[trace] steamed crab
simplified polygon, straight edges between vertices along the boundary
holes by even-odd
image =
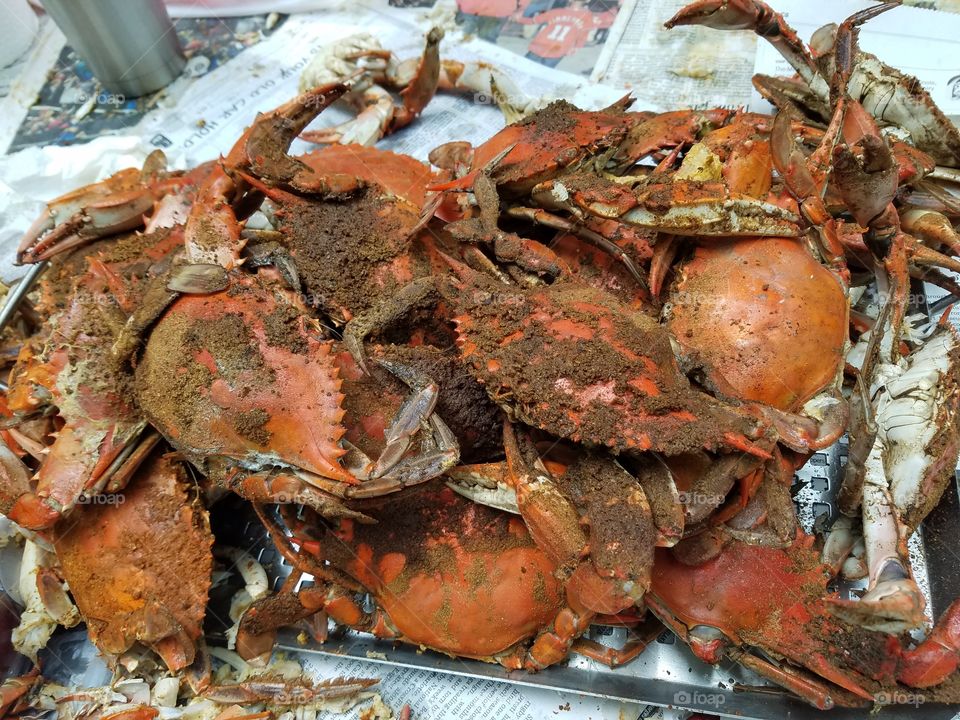
[[[628,659],[579,638],[608,597],[594,594],[603,584],[587,565],[569,581],[558,570],[556,554],[540,545],[542,537],[515,516],[466,500],[434,480],[391,498],[351,502],[360,511],[375,518],[394,517],[394,522],[363,526],[345,518],[331,524],[319,518],[296,519],[288,512],[283,513],[293,537],[280,542],[293,546],[284,551],[295,567],[316,577],[317,586],[271,596],[249,610],[241,624],[241,635],[253,653],[270,647],[275,628],[321,612],[342,625],[450,654],[499,663],[510,669],[538,670],[564,659],[571,650],[612,662]],[[375,603],[372,611],[358,605],[353,593],[368,592]],[[556,550],[564,543],[555,537],[548,544]],[[543,514],[542,521],[551,523],[551,515]],[[640,652],[642,641],[631,652]]]
[[[310,142],[373,145],[381,138],[409,124],[425,109],[437,90],[479,94],[495,99],[509,122],[519,118],[533,101],[521,102],[522,94],[509,77],[490,64],[476,61],[464,62],[440,58],[439,46],[444,34],[441,28],[435,26],[427,34],[422,57],[399,61],[391,51],[383,49],[378,40],[367,33],[352,35],[328,46],[313,58],[300,77],[299,89],[301,93],[335,82],[350,82],[350,91],[343,99],[358,111],[357,117],[338,126],[304,132],[302,137]],[[399,92],[402,102],[397,105],[390,91]]]
[[[696,24],[729,30],[750,29],[771,43],[798,73],[798,78],[786,79],[759,76],[754,80],[758,90],[779,107],[787,104],[799,106],[825,121],[833,115],[831,81],[838,65],[850,64],[846,87],[852,99],[859,103],[881,123],[901,127],[909,133],[913,145],[932,156],[938,164],[954,167],[960,166],[960,132],[936,105],[917,79],[906,75],[887,65],[875,56],[859,49],[855,43],[835,43],[840,32],[836,26],[827,25],[816,33],[808,49],[779,13],[759,0],[700,0],[681,9],[665,26]],[[898,6],[897,2],[881,3],[856,14],[844,23],[849,30],[873,17]]]
[[[352,86],[343,99],[358,109],[358,117],[340,126],[306,133],[304,138],[313,142],[373,145],[382,137],[411,123],[423,110],[432,98],[437,88],[441,73],[439,46],[444,34],[440,28],[434,28],[428,33],[422,58],[398,65],[391,52],[382,49],[377,41],[367,33],[343,39],[315,57],[301,75],[299,86],[301,94],[334,83],[349,82]],[[396,105],[389,88],[400,90],[402,104]]]
[[[868,580],[867,592],[858,600],[838,604],[835,612],[865,627],[896,633],[920,626],[925,621],[923,596],[913,577],[906,542],[940,498],[953,476],[960,449],[960,401],[958,391],[958,336],[953,328],[943,323],[936,325],[908,356],[884,361],[881,351],[884,326],[882,322],[862,338],[855,350],[861,364],[857,390],[859,411],[850,427],[851,441],[848,463],[838,502],[841,511],[849,516],[862,516]],[[830,554],[843,561],[856,538],[843,531],[838,520]]]
[[[113,345],[122,337],[124,324],[150,296],[149,289],[158,277],[168,282],[171,257],[182,249],[182,228],[177,225],[183,207],[210,168],[202,167],[176,179],[177,190],[164,196],[143,235],[128,233],[106,238],[117,226],[115,220],[103,225],[89,203],[43,235],[29,231],[21,248],[21,258],[34,262],[57,255],[58,259],[41,280],[41,308],[57,318],[24,344],[12,375],[6,404],[26,429],[36,417],[54,411],[64,423],[53,436],[54,442],[43,454],[48,427],[29,445],[40,461],[36,487],[2,487],[3,508],[10,518],[31,529],[48,529],[83,497],[94,496],[109,485],[118,490],[155,441],[145,431],[145,422],[128,394],[130,375],[112,360]],[[116,187],[113,178],[93,187],[86,194],[96,198],[96,206],[127,212],[126,226],[143,223],[143,209],[138,203],[143,196],[154,202],[158,192],[151,179],[134,192],[124,185],[115,197],[104,189]],[[65,213],[76,205],[72,199],[85,195],[79,190],[51,203],[49,213]],[[132,195],[136,202],[124,204],[121,199]]]
[[[58,523],[51,532],[51,551],[43,550],[35,541],[27,540],[21,562],[21,592],[28,605],[13,636],[18,649],[34,659],[58,624],[71,627],[81,620],[86,623],[91,641],[112,661],[137,645],[155,650],[171,672],[189,669],[188,678],[197,689],[207,682],[208,663],[201,633],[211,575],[213,538],[205,509],[180,464],[155,451],[137,467],[127,488],[74,508],[68,521]],[[15,466],[9,459],[5,464],[8,470]]]
[[[206,508],[188,483],[184,467],[154,451],[115,503],[84,506],[75,511],[68,526],[54,529],[54,544],[62,573],[86,623],[91,640],[103,652],[113,656],[121,655],[137,641],[156,650],[173,673],[198,663],[198,686],[206,682],[203,669],[202,625],[211,578],[213,537],[210,531]]]
[[[666,552],[658,552],[654,565],[652,586],[646,605],[687,643],[698,657],[712,664],[727,656],[823,709],[839,706],[869,706],[879,697],[909,697],[909,688],[923,688],[924,698],[945,702],[956,701],[955,672],[960,662],[960,603],[951,604],[924,642],[912,647],[908,638],[870,631],[842,622],[835,614],[825,585],[835,569],[822,566],[818,554],[809,547],[813,538],[801,535],[789,549],[775,549],[734,542],[712,561],[695,567],[683,564]]]
[[[244,242],[238,217],[255,209],[266,193],[277,199],[281,192],[327,197],[346,197],[367,187],[361,176],[317,169],[285,154],[290,143],[312,118],[347,90],[339,84],[315,90],[257,119],[203,186],[184,228],[187,269],[222,280],[217,288],[202,282],[166,296],[153,310],[154,325],[142,325],[149,336],[137,372],[140,403],[147,417],[173,445],[217,480],[256,502],[270,502],[282,497],[328,513],[349,513],[337,498],[389,492],[441,473],[458,459],[457,440],[434,411],[438,388],[430,379],[397,362],[387,366],[411,388],[411,398],[398,407],[387,433],[389,441],[378,461],[359,460],[343,443],[344,380],[334,359],[338,351],[295,290],[299,289],[297,268],[279,262],[251,273],[242,267]],[[385,208],[411,220],[410,203],[398,197]],[[406,455],[422,426],[425,436],[419,460]],[[416,220],[396,230],[399,249],[415,231]],[[410,166],[396,158],[402,174]],[[345,157],[331,150],[330,158]]]

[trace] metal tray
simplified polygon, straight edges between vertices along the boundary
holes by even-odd
[[[342,629],[323,645],[305,648],[292,633],[280,634],[279,647],[294,653],[345,656],[366,662],[416,668],[601,697],[736,717],[761,719],[784,718],[803,720],[828,717],[837,719],[868,718],[869,710],[834,709],[824,714],[727,659],[715,667],[700,661],[667,629],[635,661],[615,669],[575,654],[565,663],[537,673],[509,672],[497,665],[456,658]],[[960,497],[956,477],[940,503],[911,541],[911,558],[917,578],[928,599],[928,611],[936,618],[960,592],[960,565],[951,546],[960,535]],[[833,501],[846,459],[845,440],[823,452],[815,454],[796,476],[793,488],[799,519],[808,532],[815,522],[834,519],[837,512]],[[242,531],[236,539],[253,550],[277,588],[292,569],[271,546],[257,520],[241,523]],[[889,706],[879,712],[879,718],[920,718],[942,720],[958,716],[958,705]],[[587,637],[618,648],[626,638],[625,629],[595,626]],[[846,595],[863,585],[845,583],[837,589]]]

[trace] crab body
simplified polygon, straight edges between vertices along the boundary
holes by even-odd
[[[55,314],[55,331],[26,343],[11,376],[12,386],[8,399],[12,411],[27,414],[44,404],[53,404],[64,423],[40,468],[36,491],[20,496],[10,514],[27,527],[48,528],[60,517],[69,512],[82,494],[96,494],[108,480],[112,464],[143,430],[144,422],[135,403],[131,402],[129,373],[112,360],[112,349],[129,316],[143,299],[151,277],[162,271],[172,254],[182,247],[182,235],[165,228],[142,235],[126,234],[79,249],[60,263],[42,285],[42,306]]]
[[[313,339],[297,307],[255,276],[241,276],[229,290],[209,295],[188,295],[175,302],[153,329],[136,373],[140,404],[150,421],[175,445],[195,457],[213,456],[231,459],[246,467],[257,468],[269,463],[287,464],[321,476],[351,482],[354,478],[336,462],[344,453],[337,443],[343,434],[341,381],[330,354],[330,345]],[[308,435],[299,431],[306,426],[312,429]]]
[[[520,518],[467,501],[436,482],[406,492],[388,502],[364,503],[362,511],[374,517],[392,518],[375,526],[362,526],[345,519],[322,540],[324,557],[359,582],[374,598],[383,614],[377,622],[382,634],[455,655],[512,663],[510,658],[542,629],[550,626],[563,606],[562,584],[554,577],[555,564],[537,547]],[[327,612],[339,621],[350,620],[346,611],[327,604]]]
[[[432,237],[420,238],[421,214],[427,201],[425,188],[435,176],[429,168],[409,156],[353,145],[333,145],[299,157],[300,161],[319,172],[355,177],[364,186],[344,197],[316,198],[262,186],[272,204],[279,245],[286,251],[304,290],[319,309],[341,324],[368,307],[375,297],[392,294],[408,283],[435,270],[438,262],[432,252]]]
[[[476,272],[461,267],[459,281],[451,279],[446,297],[454,309],[460,353],[495,400],[514,417],[561,437],[623,451],[657,451],[672,454],[703,448],[737,447],[750,450],[763,432],[753,419],[693,389],[678,368],[669,337],[656,320],[623,305],[611,295],[569,279],[529,291],[502,286]]]
[[[113,497],[114,502],[79,506],[68,525],[56,528],[53,540],[62,573],[85,620],[92,641],[107,655],[121,655],[138,642],[156,650],[174,673],[194,662],[195,644],[200,638],[211,577],[213,539],[204,507],[189,485],[183,468],[176,462],[157,453],[142,466],[124,492]]]
[[[842,285],[834,275],[813,257],[801,241],[788,238],[767,238],[719,242],[696,247],[689,261],[682,265],[664,311],[669,330],[681,347],[681,364],[702,370],[709,384],[722,394],[794,411],[835,381],[842,366],[848,336],[847,301]]]
[[[658,552],[654,567],[652,588],[647,597],[648,607],[678,633],[702,659],[715,664],[726,654],[819,707],[869,705],[877,697],[908,697],[909,686],[930,688],[924,693],[928,700],[938,696],[937,686],[949,677],[958,665],[957,604],[950,607],[925,643],[912,650],[902,638],[849,625],[832,614],[826,586],[831,574],[810,546],[812,538],[802,536],[788,549],[767,548],[734,542],[716,558],[696,567],[680,563],[667,552]],[[751,653],[750,648],[757,648],[776,660],[771,662]],[[951,701],[951,683],[944,684],[942,701]]]

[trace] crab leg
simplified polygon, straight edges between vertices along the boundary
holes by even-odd
[[[941,213],[917,208],[910,208],[900,212],[900,219],[903,229],[920,239],[944,247],[953,255],[960,256],[960,237],[954,229],[948,218]]]
[[[36,684],[42,680],[39,669],[35,667],[25,675],[6,679],[0,686],[0,718],[7,717],[8,712],[15,711],[19,703]]]
[[[820,249],[826,260],[845,285],[849,285],[849,275],[844,256],[844,250],[837,223],[831,216],[823,201],[828,175],[825,169],[838,138],[846,115],[847,103],[842,97],[833,115],[831,122],[813,155],[807,160],[799,150],[793,135],[792,123],[787,113],[783,111],[779,112],[774,120],[771,136],[771,152],[773,164],[790,192],[800,204],[801,213],[816,230]]]
[[[897,673],[898,680],[912,687],[924,688],[936,685],[944,681],[960,667],[960,601],[956,601],[948,607],[925,640],[915,648],[904,653],[900,662]]]
[[[570,612],[590,623],[585,614],[612,614],[636,604],[648,587],[653,545],[644,547],[644,538],[655,536],[651,508],[639,483],[612,463],[608,464],[600,458],[586,460],[568,469],[560,484],[554,480],[528,442],[521,443],[510,423],[505,422],[504,438],[507,474],[502,478],[514,492],[516,505],[535,541],[557,564],[560,572],[570,577],[567,587]],[[611,507],[629,514],[637,528],[637,537],[613,537],[609,535],[613,528],[606,514]],[[589,540],[584,535],[579,514],[564,492],[576,495],[591,520],[591,534]],[[587,478],[602,474],[606,481],[605,487],[614,497],[599,498]],[[449,482],[454,490],[472,499],[483,499],[486,493],[474,494],[472,487]],[[594,559],[589,563],[580,560],[588,546]],[[574,637],[565,638],[565,655]]]
[[[439,44],[445,34],[440,27],[434,27],[427,33],[425,48],[413,79],[400,93],[403,103],[403,111],[394,116],[391,130],[403,127],[413,121],[424,109],[432,99],[436,91],[440,77],[441,65],[439,53]]]
[[[258,598],[250,604],[238,620],[235,646],[238,654],[248,661],[258,658],[268,659],[276,640],[276,632],[279,627],[294,625],[318,612],[317,608],[305,598],[309,595],[323,590],[317,587],[305,588],[298,593],[294,593],[294,589],[305,573],[296,569],[287,579],[279,591]]]
[[[370,518],[345,506],[337,497],[344,494],[335,483],[327,481],[323,478],[303,472],[279,472],[275,469],[252,473],[236,468],[232,468],[222,476],[224,485],[252,503],[259,504],[280,504],[295,503],[307,506],[326,517],[346,517],[353,518],[361,522],[371,522]]]
[[[364,481],[359,485],[345,490],[346,496],[357,499],[382,496],[429,480],[441,475],[456,465],[459,459],[459,447],[455,436],[438,415],[432,414],[423,428],[428,431],[428,436],[434,440],[434,448],[416,457],[403,459],[381,475]]]
[[[800,75],[819,95],[826,96],[830,90],[826,81],[820,74],[817,65],[806,46],[778,12],[759,0],[697,0],[679,11],[664,24],[668,29],[680,25],[697,25],[726,30],[751,30],[774,46]]]
[[[574,195],[574,201],[584,209],[600,217],[617,218],[628,224],[673,234],[699,237],[763,236],[792,237],[799,235],[796,215],[776,205],[749,197],[731,193],[723,183],[706,183],[677,180],[672,182],[648,185],[637,191],[630,208],[623,212],[612,209],[606,200],[578,200]]]
[[[638,634],[631,630],[627,642],[620,648],[613,648],[583,637],[578,638],[571,647],[571,651],[612,668],[620,667],[636,659],[663,631],[663,626],[657,621],[648,624],[649,628],[642,634]]]
[[[643,276],[631,258],[618,246],[612,241],[591,229],[539,208],[521,207],[508,208],[505,214],[511,217],[523,219],[559,230],[573,234],[609,254],[621,262],[642,288],[646,288],[646,283]]]
[[[264,702],[285,707],[353,696],[380,681],[376,679],[354,678],[338,678],[312,683],[304,679],[297,681],[286,681],[269,678],[248,680],[237,684],[210,686],[201,696],[220,704],[249,704],[259,702]]]
[[[142,170],[131,168],[122,170],[104,180],[70,192],[51,201],[42,215],[35,221],[22,238],[17,253],[18,264],[39,262],[59,253],[99,238],[143,226],[145,216],[152,211],[154,204],[165,193],[175,188],[181,181],[176,178],[163,180],[165,160],[162,152],[157,150],[148,157]]]
[[[434,27],[427,34],[425,48],[412,78],[407,81],[400,93],[403,105],[397,106],[388,91],[374,83],[351,101],[360,108],[357,117],[336,127],[301,133],[301,137],[309,142],[321,144],[337,143],[346,144],[355,143],[372,147],[380,138],[408,125],[419,116],[432,99],[437,89],[441,73],[439,46],[444,34],[442,28]]]
[[[897,365],[880,364],[872,380],[877,432],[863,471],[863,519],[870,583],[867,594],[858,602],[837,602],[837,612],[864,626],[894,632],[922,623],[923,598],[909,572],[910,567],[905,545],[906,539],[942,494],[945,480],[950,478],[960,449],[960,430],[956,427],[960,404],[952,395],[957,382],[957,361],[960,340],[950,327],[942,326],[905,361]]]
[[[41,465],[36,491],[20,496],[11,508],[9,517],[26,528],[38,530],[48,528],[74,507],[85,490],[92,489],[130,441],[145,426],[142,422],[129,426],[118,425],[107,428],[65,426],[60,430],[45,462]]]

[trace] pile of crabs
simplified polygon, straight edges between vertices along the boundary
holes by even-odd
[[[669,23],[752,29],[781,49],[798,76],[755,79],[776,115],[724,110],[630,113],[627,100],[594,112],[557,101],[474,146],[454,142],[435,149],[428,164],[363,145],[334,144],[294,157],[289,146],[326,106],[358,91],[338,83],[322,85],[257,118],[226,156],[186,172],[166,171],[161,157],[55,200],[23,240],[19,260],[44,266],[36,293],[22,303],[3,337],[11,368],[2,407],[0,510],[25,535],[30,598],[15,640],[34,659],[55,625],[85,622],[92,642],[122,670],[147,648],[183,683],[177,692],[223,703],[282,705],[283,682],[213,683],[202,625],[213,576],[238,565],[249,585],[234,601],[229,647],[247,661],[269,658],[279,627],[298,627],[323,640],[329,622],[446,653],[536,672],[579,652],[615,665],[641,654],[656,618],[708,663],[733,660],[818,707],[865,706],[921,688],[927,702],[960,701],[960,603],[953,604],[930,629],[906,544],[954,476],[960,444],[960,338],[946,319],[915,315],[911,282],[926,280],[958,296],[960,201],[948,188],[960,178],[960,135],[918,84],[857,47],[858,26],[890,5],[865,10],[804,45],[777,14],[757,0],[700,0]],[[246,501],[294,572],[272,592],[250,555],[215,545],[206,509],[229,493]],[[797,469],[849,434],[837,522],[810,535],[797,522],[790,490]],[[372,139],[414,120],[445,74],[433,32],[398,105],[378,119]],[[634,641],[616,651],[581,637],[593,622],[634,626]],[[34,678],[3,685],[5,710],[29,704]],[[866,578],[863,596],[844,600],[832,588],[837,576]],[[308,691],[324,698],[358,687],[334,682]],[[153,718],[148,705],[128,704],[123,711]],[[353,136],[346,129],[327,130],[326,142]]]

